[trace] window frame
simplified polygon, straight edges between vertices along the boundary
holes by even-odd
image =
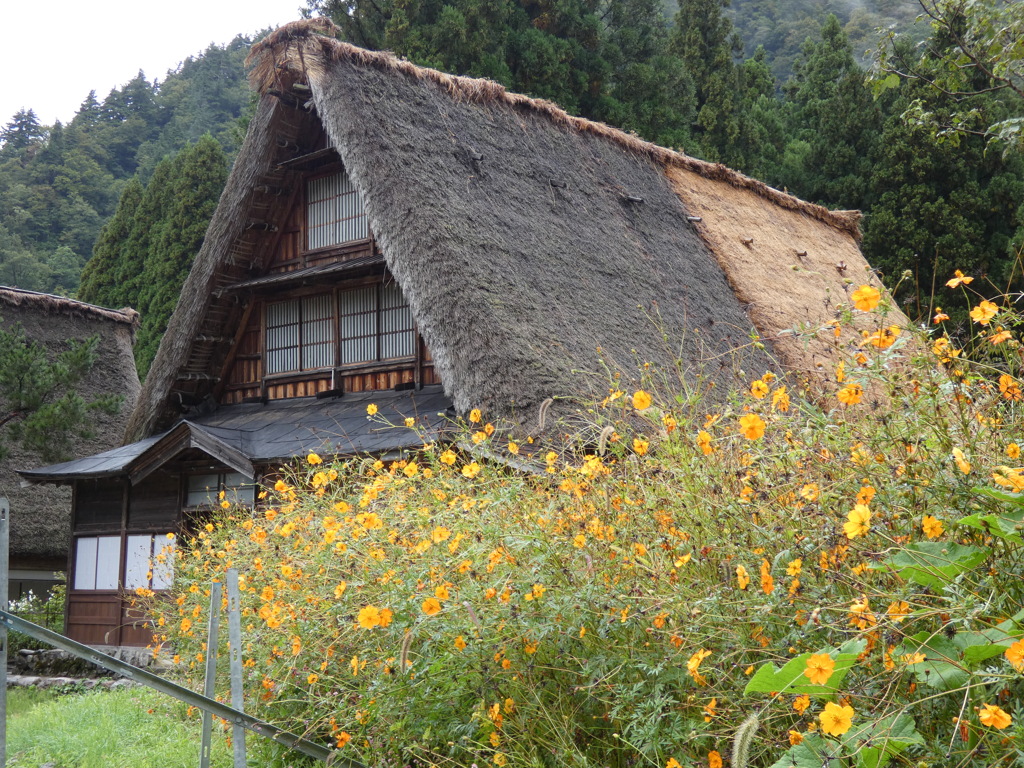
[[[347,170],[339,161],[321,169],[317,172],[304,175],[301,186],[301,232],[300,251],[303,255],[316,254],[339,250],[344,250],[373,241],[362,193],[351,179]],[[360,206],[361,213],[348,219],[361,217],[364,221],[366,233],[364,237],[319,245],[312,247],[310,243],[310,233],[313,229],[310,219],[310,184],[332,176],[344,176],[353,189]]]

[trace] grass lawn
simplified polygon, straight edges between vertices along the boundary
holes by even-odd
[[[186,706],[142,687],[112,691],[95,691],[62,695],[33,689],[11,689],[8,693],[8,768],[36,768],[49,764],[56,768],[192,768],[198,764],[201,733],[200,716],[186,717]],[[211,765],[226,767],[232,765],[230,749],[216,727]]]

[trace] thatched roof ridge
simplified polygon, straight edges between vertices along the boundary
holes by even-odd
[[[604,137],[667,168],[679,168],[750,191],[783,208],[804,214],[847,232],[860,241],[860,211],[835,211],[802,200],[719,164],[703,161],[674,150],[659,146],[606,124],[571,115],[553,102],[508,91],[503,85],[487,79],[458,76],[419,66],[385,51],[369,51],[324,35],[336,35],[341,31],[327,18],[315,18],[292,22],[276,30],[254,46],[245,63],[253,67],[249,76],[251,85],[262,94],[285,91],[292,83],[323,74],[326,63],[343,61],[392,73],[398,73],[416,80],[432,82],[445,89],[454,100],[484,105],[502,103],[517,109],[535,112],[563,128]]]
[[[102,319],[125,324],[137,329],[139,322],[139,313],[133,309],[128,307],[117,310],[105,308],[60,296],[4,286],[0,286],[0,303],[15,307],[36,308],[51,313],[57,313],[84,318]]]

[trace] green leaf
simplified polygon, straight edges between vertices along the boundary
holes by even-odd
[[[962,651],[964,662],[970,668],[981,662],[1004,653],[1006,648],[1014,642],[1021,634],[1010,634],[1000,626],[972,632],[960,632],[953,639],[954,645]]]
[[[819,685],[811,683],[804,673],[809,657],[817,654],[808,653],[802,654],[792,659],[780,669],[770,662],[761,666],[748,682],[744,690],[745,695],[752,693],[791,693],[797,695],[806,694],[817,697],[830,698],[838,691],[847,673],[866,646],[866,640],[857,640],[846,643],[839,649],[824,649],[817,653],[830,655],[835,662],[835,668],[825,684]]]
[[[917,732],[913,717],[900,713],[876,720],[872,719],[854,728],[843,736],[843,741],[855,751],[858,768],[881,768],[910,745],[924,743],[924,738]]]
[[[909,670],[923,683],[937,690],[946,691],[961,688],[969,681],[970,673],[965,667],[961,652],[952,642],[941,635],[934,635],[928,632],[921,632],[907,639],[896,653],[898,657],[920,653],[925,654],[925,660],[909,666]]]
[[[789,749],[771,768],[820,768],[824,765],[831,765],[833,760],[838,757],[841,750],[835,745],[826,741],[816,734],[810,734],[805,737],[802,743]]]
[[[978,495],[986,496],[995,500],[1010,504],[1016,506],[1024,507],[1024,493],[1013,493],[986,487],[976,487],[971,490]]]
[[[1019,507],[999,514],[993,513],[978,513],[958,520],[959,525],[967,526],[1012,543],[1019,544],[1024,543],[1019,531],[1019,527],[1024,521],[1024,504]],[[1020,494],[1004,494],[994,491],[990,495],[1002,497],[1011,496],[1020,496]]]
[[[940,542],[918,542],[908,545],[901,551],[884,561],[870,566],[874,570],[893,569],[901,577],[921,585],[941,590],[946,585],[952,582],[960,573],[975,567],[985,560],[990,552],[988,548]]]

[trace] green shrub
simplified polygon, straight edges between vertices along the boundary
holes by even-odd
[[[186,543],[177,565],[174,599],[157,606],[159,642],[169,644],[183,676],[201,677],[209,583],[234,566],[242,571],[246,672],[251,711],[372,764],[610,766],[857,766],[908,765],[1007,766],[1024,759],[1022,503],[1020,349],[1011,302],[981,306],[969,357],[946,337],[894,326],[868,293],[860,305],[877,316],[877,326],[845,353],[830,393],[804,393],[799,379],[763,375],[714,412],[694,414],[694,403],[649,370],[644,390],[625,394],[614,385],[591,413],[605,455],[561,456],[525,438],[513,440],[471,414],[466,440],[538,468],[532,475],[438,444],[402,461],[355,460],[327,466],[315,455],[279,482],[261,511],[229,508]]]

